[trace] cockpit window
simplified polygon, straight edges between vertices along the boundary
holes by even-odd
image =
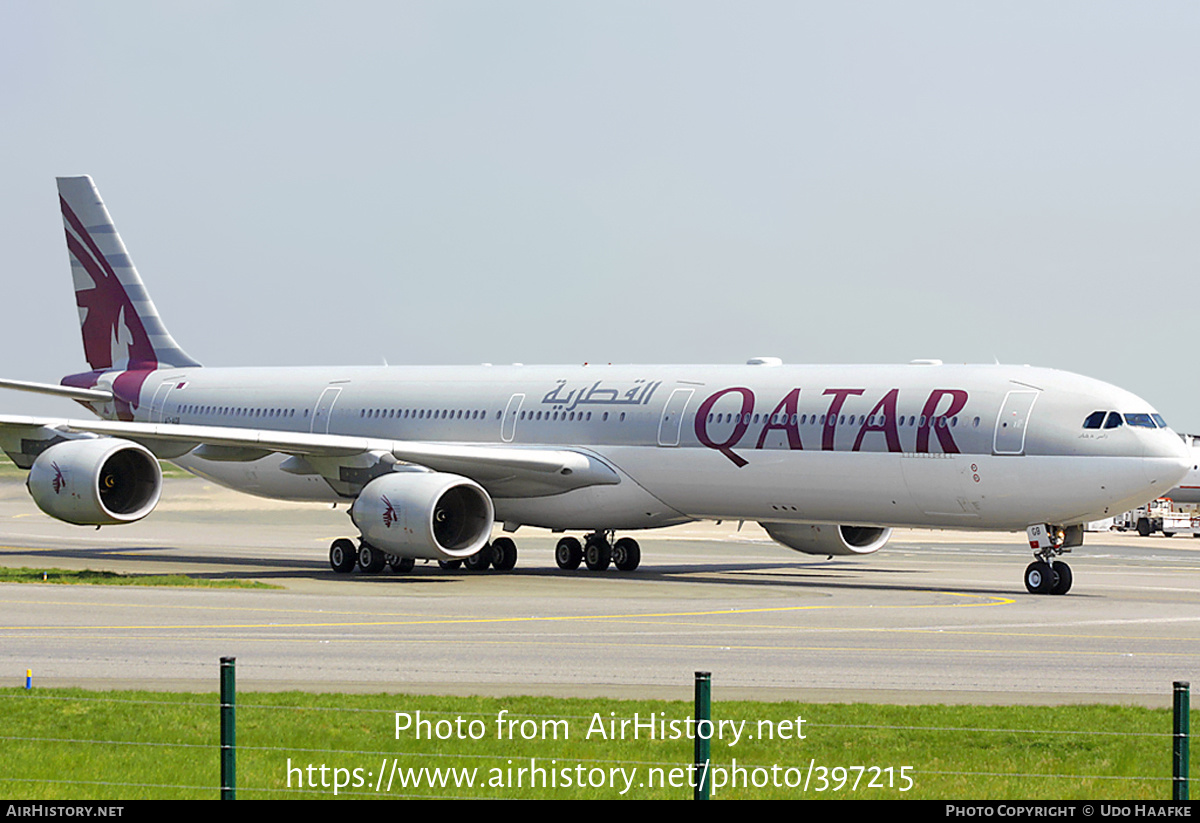
[[[1124,416],[1126,422],[1131,426],[1150,428],[1156,428],[1155,422],[1152,420],[1150,415],[1146,413],[1127,413]]]
[[[1168,428],[1165,420],[1158,413],[1127,413],[1123,415],[1114,411],[1095,411],[1087,416],[1083,424],[1083,429],[1114,429],[1126,424],[1136,427],[1151,428]]]

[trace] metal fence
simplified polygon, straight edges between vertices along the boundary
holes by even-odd
[[[0,712],[5,717],[0,778],[10,796],[65,799],[213,798],[398,797],[486,798],[670,797],[809,797],[1052,799],[1187,799],[1187,684],[1177,684],[1175,711],[1106,707],[886,707],[712,701],[709,716],[701,698],[710,683],[696,679],[697,702],[331,695],[234,693],[230,660],[224,698],[189,695],[122,696],[74,690],[16,689],[0,692]],[[987,725],[990,718],[1019,716],[1044,720],[1041,724]],[[1108,728],[1070,726],[1094,715],[1107,717]],[[942,722],[920,723],[924,715]]]

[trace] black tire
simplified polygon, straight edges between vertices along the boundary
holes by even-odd
[[[466,558],[463,561],[464,566],[467,570],[475,572],[487,570],[492,564],[493,556],[493,552],[490,544],[485,544],[477,553]]]
[[[439,567],[444,570],[455,570],[461,568],[463,564],[462,560],[455,559],[453,560],[439,560],[438,563]]]
[[[1148,519],[1143,518],[1138,520],[1137,525],[1137,531],[1140,536],[1145,537],[1149,536],[1152,532],[1152,528]]]
[[[605,538],[597,536],[593,536],[588,538],[584,548],[584,561],[588,569],[592,571],[602,571],[607,569],[611,563],[612,555],[612,548]]]
[[[555,551],[555,560],[558,567],[564,570],[573,570],[578,568],[583,559],[583,551],[580,541],[573,537],[564,537],[558,541]]]
[[[383,552],[367,543],[363,542],[360,546],[358,554],[358,560],[359,566],[364,572],[374,574],[381,572],[385,567],[387,560],[387,555]]]
[[[412,571],[415,566],[415,559],[410,557],[400,557],[393,555],[387,555],[388,564],[394,573],[406,574]]]
[[[1070,568],[1065,562],[1057,562],[1053,563],[1054,581],[1051,591],[1052,594],[1059,595],[1065,594],[1070,590],[1073,580],[1073,576]]]
[[[1029,565],[1025,571],[1024,579],[1027,590],[1033,594],[1045,594],[1050,593],[1055,582],[1055,576],[1050,564],[1040,561],[1035,561]]]
[[[491,545],[493,554],[492,567],[498,571],[511,571],[517,563],[517,547],[512,539],[505,537],[500,537],[493,541]]]
[[[330,548],[330,563],[332,568],[336,573],[345,574],[352,572],[358,561],[358,552],[351,540],[343,538],[333,541]]]
[[[1162,531],[1162,536],[1165,537],[1169,538],[1174,536],[1175,532]]]
[[[641,555],[639,543],[631,538],[626,537],[617,540],[613,547],[613,562],[618,570],[627,572],[636,570],[640,564]]]

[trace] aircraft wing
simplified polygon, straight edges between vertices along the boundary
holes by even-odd
[[[280,468],[298,474],[321,474],[341,494],[356,494],[363,484],[381,473],[394,470],[396,463],[469,477],[499,497],[548,495],[594,485],[612,485],[621,482],[616,470],[595,455],[581,449],[489,445],[468,443],[437,443],[339,435],[229,427],[95,420],[61,419],[0,415],[0,445],[20,466],[27,468],[41,451],[59,441],[89,435],[118,437],[139,443],[164,460],[192,453],[205,459],[221,461],[252,461],[277,453],[291,457]]]

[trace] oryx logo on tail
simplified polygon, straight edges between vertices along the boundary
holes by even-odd
[[[91,374],[74,375],[63,380],[68,385],[95,385],[101,373],[116,370],[124,372],[113,383],[117,417],[131,420],[139,404],[142,385],[151,371],[164,367],[196,367],[200,365],[182,350],[167,331],[137,272],[116,228],[90,177],[58,178],[60,204],[70,259],[86,359],[92,370]]]

